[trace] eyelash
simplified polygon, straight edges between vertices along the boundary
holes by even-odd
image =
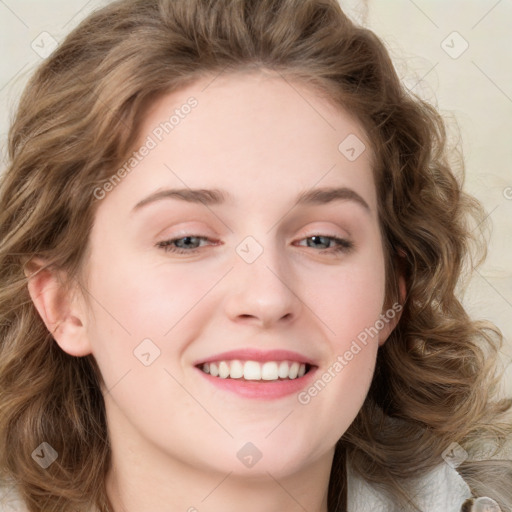
[[[317,252],[335,254],[342,253],[347,253],[354,249],[354,245],[351,241],[332,236],[318,234],[312,235],[300,240],[306,240],[317,237],[326,238],[333,241],[337,244],[334,248],[324,249]],[[178,248],[172,245],[174,242],[188,238],[194,238],[205,241],[206,240],[210,240],[206,237],[194,235],[189,235],[159,242],[155,245],[159,248],[162,249],[167,253],[188,254],[193,254],[199,251],[201,248],[196,248],[189,250]]]

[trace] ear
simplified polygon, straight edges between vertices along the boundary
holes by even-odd
[[[85,320],[85,309],[82,301],[65,289],[62,278],[62,273],[54,269],[46,268],[47,263],[42,258],[33,258],[25,265],[24,272],[28,279],[28,290],[33,303],[46,326],[62,350],[73,356],[84,356],[91,353],[91,348],[86,335]]]
[[[400,297],[400,304],[396,303],[386,311],[382,311],[381,317],[384,327],[379,330],[379,339],[378,343],[379,347],[383,345],[400,320],[401,315],[406,296],[406,289],[405,278],[401,272],[398,277],[398,281]]]

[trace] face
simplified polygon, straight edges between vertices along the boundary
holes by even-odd
[[[254,476],[270,471],[276,478],[329,455],[360,409],[372,380],[377,350],[393,324],[383,314],[385,282],[384,263],[369,145],[359,122],[298,83],[290,84],[279,76],[259,72],[210,78],[161,98],[147,114],[134,155],[107,194],[97,193],[100,201],[90,239],[91,252],[87,267],[90,308],[82,320],[90,349],[102,372],[109,428],[113,441],[129,439],[132,446],[190,466]]]

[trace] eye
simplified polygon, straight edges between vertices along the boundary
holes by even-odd
[[[354,248],[354,244],[351,241],[332,236],[320,235],[314,235],[303,239],[309,247],[323,249],[318,252],[325,253],[331,253],[350,252]],[[329,246],[326,248],[321,246]],[[335,245],[331,245],[332,242]]]
[[[176,253],[181,254],[189,254],[197,252],[199,249],[198,243],[202,241],[208,241],[210,238],[199,236],[191,235],[189,236],[181,237],[163,241],[156,244],[157,247],[162,248],[166,252]]]
[[[181,237],[158,242],[156,246],[169,253],[186,254],[192,254],[198,252],[201,246],[201,242],[205,242],[211,240],[207,237],[192,235]],[[301,240],[307,241],[307,247],[321,249],[320,253],[333,253],[348,252],[354,248],[354,244],[348,240],[336,237],[323,235],[314,235]],[[326,249],[320,246],[328,246]],[[219,245],[215,243],[211,245]]]

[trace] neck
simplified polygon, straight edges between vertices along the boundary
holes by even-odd
[[[289,512],[327,512],[327,501],[330,471],[332,463],[333,452],[328,453],[312,463],[292,474],[280,475],[273,475],[271,471],[260,471],[249,476],[237,473],[238,468],[233,467],[233,471],[219,472],[192,466],[182,461],[172,460],[163,455],[152,457],[150,451],[144,451],[145,457],[140,457],[140,452],[134,450],[116,451],[121,446],[114,446],[112,452],[112,465],[107,475],[106,482],[107,495],[110,503],[110,512],[201,512],[222,510],[224,512],[253,512],[285,510]]]

